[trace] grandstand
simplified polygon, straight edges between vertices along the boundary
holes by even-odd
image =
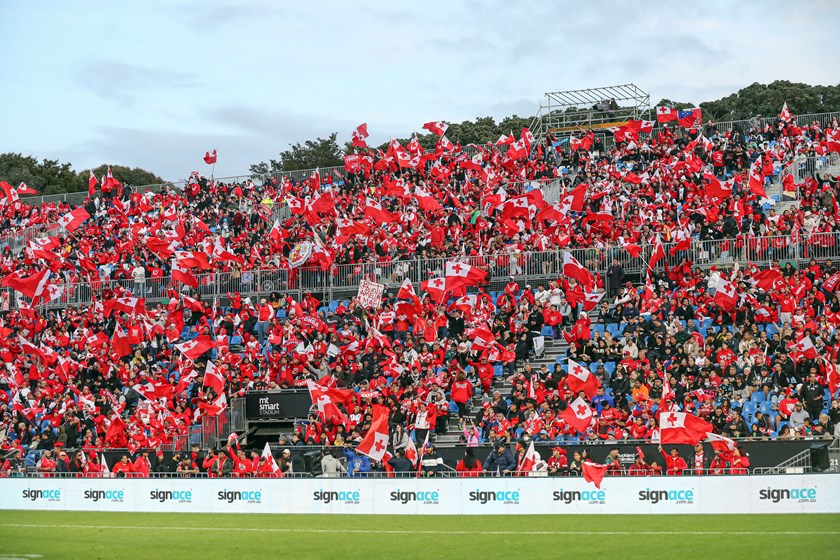
[[[57,480],[76,493],[78,480],[124,478],[150,498],[139,511],[228,507],[186,494],[180,479],[236,479],[244,490],[219,490],[219,501],[237,509],[243,491],[253,511],[273,511],[265,478],[342,479],[296,490],[311,512],[394,512],[373,499],[368,505],[343,479],[374,479],[411,512],[506,512],[532,500],[532,512],[551,513],[560,501],[570,505],[592,479],[633,496],[651,513],[674,475],[697,475],[698,492],[725,497],[730,475],[800,476],[811,485],[840,458],[840,377],[838,373],[840,139],[837,113],[727,123],[643,124],[650,97],[634,85],[552,93],[534,125],[507,146],[448,147],[443,137],[434,153],[393,142],[387,152],[348,155],[344,166],[269,175],[219,178],[194,175],[186,182],[143,186],[110,184],[91,193],[20,197],[4,186],[0,346],[6,370],[0,380],[0,474],[19,486],[22,503],[50,498]],[[778,511],[836,511],[835,490],[820,485],[821,499],[804,497],[788,507],[768,493]],[[773,511],[757,500],[764,481],[750,477],[734,511]],[[530,478],[568,479],[569,496],[540,497]],[[427,478],[445,480],[469,500],[455,503],[441,488],[413,489]],[[581,511],[609,511],[608,499],[595,497]],[[411,492],[398,487],[400,479],[412,479]],[[681,504],[696,504],[681,487]],[[107,479],[92,491],[108,493]]]

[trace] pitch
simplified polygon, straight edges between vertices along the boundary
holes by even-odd
[[[771,558],[840,558],[840,515],[739,515],[491,516],[371,516],[118,513],[4,511],[0,513],[0,560],[15,558],[74,559],[149,559],[161,560],[250,558],[389,559],[405,557],[450,558],[466,555],[471,558],[551,558],[595,555],[619,558],[650,558],[675,554],[682,559],[712,559],[746,557]]]

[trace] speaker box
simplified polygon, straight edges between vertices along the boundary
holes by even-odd
[[[823,472],[828,470],[830,466],[828,448],[829,450],[829,443],[815,443],[810,446],[810,455],[812,470],[816,472]]]

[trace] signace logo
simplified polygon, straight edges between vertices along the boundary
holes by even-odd
[[[56,489],[54,490],[49,490],[33,489],[27,488],[22,491],[22,498],[32,501],[40,501],[57,502],[61,501],[61,490]]]
[[[590,504],[605,504],[606,500],[606,490],[566,491],[562,489],[561,490],[553,492],[553,502],[561,501],[566,504],[570,504],[574,502],[579,501]]]
[[[468,496],[469,501],[478,502],[483,505],[489,502],[500,502],[504,504],[519,504],[520,500],[520,493],[518,490],[512,491],[484,491],[476,490],[469,493]]]
[[[191,490],[179,491],[171,491],[157,490],[158,489],[150,491],[150,500],[162,503],[169,501],[173,501],[179,503],[192,503],[192,494]]]
[[[778,503],[783,500],[787,500],[796,501],[801,503],[805,502],[812,503],[817,501],[817,488],[776,488],[768,487],[759,491],[759,500],[770,500],[774,503]]]
[[[694,493],[693,489],[683,490],[652,490],[648,488],[639,492],[639,501],[647,501],[654,504],[664,501],[672,502],[676,504],[694,504]]]
[[[339,492],[333,491],[318,490],[313,493],[313,500],[316,502],[323,502],[325,505],[333,502],[338,502],[346,504],[360,504],[360,491],[343,491]]]
[[[398,490],[390,493],[390,501],[405,504],[412,502],[419,502],[423,504],[439,504],[439,490],[429,491],[404,491]]]
[[[114,503],[120,503],[124,502],[124,489],[110,490],[101,490],[89,489],[84,492],[83,497],[85,499],[93,502],[106,501]]]
[[[224,501],[230,504],[235,502],[252,503],[262,503],[262,495],[261,490],[253,491],[233,491],[225,489],[217,493],[217,501]]]

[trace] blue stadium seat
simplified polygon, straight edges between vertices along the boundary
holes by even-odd
[[[595,324],[591,326],[591,329],[592,333],[598,332],[603,334],[605,331],[605,326],[602,324]]]
[[[615,323],[607,324],[606,330],[614,337],[618,337],[623,330],[622,326]]]
[[[565,364],[566,362],[565,358],[561,356],[558,356],[555,361],[557,365],[558,364]]]
[[[598,370],[596,369],[601,365],[600,362],[592,362],[590,363],[589,364],[589,368],[592,373],[594,373]]]
[[[778,330],[774,324],[770,323],[768,323],[765,328],[765,332],[767,333],[768,338],[770,338],[775,334],[779,331]]]
[[[276,318],[281,319],[286,318],[287,315],[285,310],[283,309],[278,309],[278,310],[276,314]]]
[[[712,319],[710,318],[705,318],[700,322],[699,326],[701,326],[704,328],[708,329],[712,324]]]
[[[756,403],[762,402],[766,401],[766,397],[763,391],[755,391],[751,396],[751,402]]]
[[[322,306],[318,308],[318,313],[322,313],[323,312],[325,314],[330,310],[328,306]]]
[[[329,303],[329,310],[333,312],[338,308],[339,304],[339,302],[334,300]]]
[[[554,331],[552,327],[551,326],[545,325],[544,325],[541,330],[541,335],[543,336],[552,337],[553,339]]]
[[[612,375],[615,370],[616,366],[616,362],[605,362],[604,365],[605,370],[611,375]]]
[[[773,403],[768,401],[764,401],[759,403],[759,410],[763,413],[768,415],[773,412],[772,407]]]
[[[241,345],[242,343],[242,339],[239,335],[235,335],[230,337],[230,345]]]
[[[494,377],[502,377],[504,374],[504,369],[502,365],[497,364],[497,365],[492,366],[494,367]]]
[[[758,407],[755,402],[748,401],[744,404],[742,408],[742,412],[744,416],[749,415],[753,415]]]

